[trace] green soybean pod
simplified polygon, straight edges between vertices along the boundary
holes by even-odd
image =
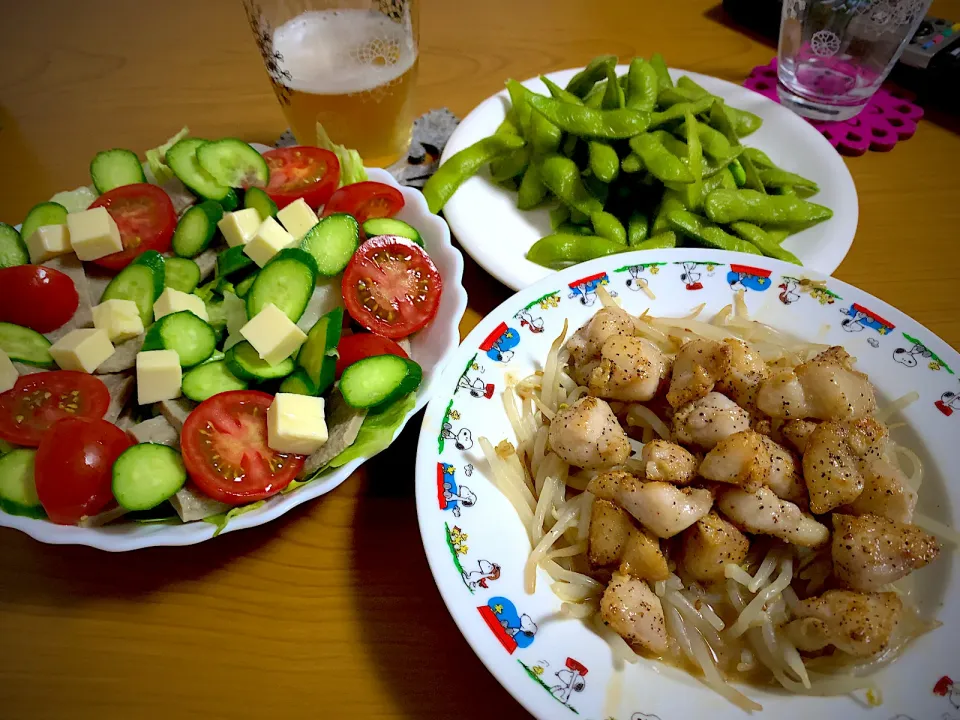
[[[834,214],[830,208],[804,200],[795,196],[778,196],[766,195],[749,189],[727,190],[714,190],[707,198],[704,206],[707,216],[715,223],[726,224],[737,221],[745,221],[760,225],[767,224],[800,224],[809,225],[818,223],[831,218]]]
[[[703,189],[704,197],[708,196],[713,190],[720,189],[737,189],[738,187],[729,166],[721,168],[719,172],[704,180]]]
[[[757,169],[775,169],[777,167],[765,152],[753,147],[746,147],[744,150],[744,155],[748,157]]]
[[[464,181],[478,172],[482,167],[498,157],[524,146],[524,140],[518,136],[507,134],[494,135],[483,139],[448,158],[428,180],[422,191],[431,212],[437,214]]]
[[[645,240],[631,249],[638,250],[667,249],[677,247],[678,243],[677,236],[673,231],[664,231]]]
[[[626,139],[645,131],[650,121],[650,114],[625,108],[610,110],[597,110],[584,106],[576,106],[543,96],[533,95],[529,100],[530,105],[563,131],[585,138],[616,139]]]
[[[666,189],[661,197],[660,203],[653,223],[650,229],[650,233],[657,234],[671,228],[670,224],[668,220],[669,213],[675,210],[684,210],[685,208],[680,192],[669,189]]]
[[[676,210],[668,213],[668,220],[672,228],[702,245],[716,249],[736,251],[760,255],[760,251],[752,244],[730,234],[701,216],[685,210]]]
[[[734,222],[729,226],[739,237],[754,245],[763,255],[798,265],[802,265],[799,259],[792,253],[784,249],[761,228],[748,222]]]
[[[602,204],[590,194],[583,182],[579,169],[573,161],[561,155],[552,155],[545,158],[538,167],[543,184],[557,197],[566,204],[589,216],[602,209]]]
[[[620,164],[619,158],[615,149],[605,142],[597,140],[589,140],[588,147],[589,168],[596,178],[606,183],[612,183],[619,174]]]
[[[656,138],[673,154],[679,158],[686,158],[688,153],[687,142],[678,138],[668,131],[660,129],[648,133]]]
[[[551,269],[558,270],[593,259],[626,251],[626,246],[611,241],[605,238],[591,235],[567,234],[555,233],[540,239],[531,247],[526,256],[530,261]]]
[[[547,193],[547,188],[543,181],[541,167],[537,162],[532,162],[527,168],[520,183],[518,191],[517,207],[521,210],[528,210],[533,208],[540,204],[546,197]]]
[[[696,115],[707,112],[716,101],[711,95],[703,98],[689,102],[675,104],[661,112],[656,112],[651,115],[648,122],[648,128],[656,128],[669,122],[681,119],[688,113]]]
[[[697,134],[704,153],[715,159],[723,158],[729,155],[731,151],[731,145],[725,136],[719,131],[704,123],[697,123]],[[686,130],[685,123],[678,127],[677,132],[686,136]]]
[[[512,79],[508,79],[505,83],[509,95],[511,100],[511,107],[516,117],[519,131],[522,137],[529,140],[530,136],[530,120],[532,109],[529,103],[529,98],[534,94],[520,83]]]
[[[597,83],[607,76],[608,68],[617,66],[617,57],[613,55],[601,55],[592,59],[585,68],[574,75],[568,83],[565,89],[570,93],[583,99]]]
[[[643,134],[631,138],[629,143],[631,148],[641,159],[648,172],[663,182],[684,183],[690,183],[694,181],[694,176],[685,164],[668,150],[657,138],[649,134]]]
[[[602,211],[591,214],[591,221],[595,235],[602,237],[622,245],[627,245],[627,232],[623,225],[618,218],[610,213]]]
[[[726,112],[729,117],[738,137],[744,137],[756,131],[762,124],[762,119],[753,113],[726,105]],[[688,77],[684,76],[677,81],[678,88],[692,95],[699,97],[711,96],[709,92],[700,86]]]
[[[601,105],[601,109],[608,110],[622,109],[625,105],[625,95],[623,90],[620,85],[616,72],[615,66],[609,66],[607,72],[607,82]]]
[[[562,88],[545,75],[541,75],[540,79],[548,89],[552,97],[561,101],[577,105],[582,105],[584,100]]]
[[[540,113],[532,113],[530,120],[530,140],[532,151],[535,155],[541,156],[557,152],[562,140],[562,132],[559,128]]]
[[[494,159],[490,164],[490,168],[491,176],[495,182],[503,182],[519,176],[523,174],[528,166],[530,161],[530,145],[525,145],[524,147],[518,148]]]
[[[649,232],[649,220],[646,214],[639,211],[634,211],[630,216],[627,226],[627,242],[630,247],[636,247],[646,240]]]
[[[763,184],[766,189],[777,188],[787,186],[792,187],[799,192],[803,190],[813,194],[819,191],[819,187],[815,182],[797,174],[777,168],[767,168],[758,170],[759,179]]]
[[[643,164],[640,156],[633,152],[631,152],[621,161],[621,168],[623,172],[631,174],[639,172],[643,170]]]
[[[657,77],[659,88],[672,88],[674,84],[669,74],[667,66],[663,56],[659,53],[654,53],[650,59],[650,64],[653,68]]]
[[[736,159],[727,166],[737,187],[744,187],[746,184],[746,172],[743,165],[739,159]]]
[[[647,63],[643,58],[637,57],[631,61],[627,76],[626,106],[630,108],[645,111],[653,111],[656,106],[659,87],[657,73],[651,64]]]
[[[549,210],[549,215],[552,229],[555,229],[569,220],[570,216],[570,210],[568,206],[561,204]]]

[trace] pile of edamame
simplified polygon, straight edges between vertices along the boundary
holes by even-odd
[[[526,255],[530,261],[555,269],[623,251],[674,247],[686,244],[765,255],[799,264],[799,259],[780,245],[787,236],[833,217],[830,208],[806,200],[820,190],[814,182],[776,166],[764,152],[743,145],[739,140],[757,130],[763,121],[755,114],[734,108],[684,76],[673,84],[662,56],[655,54],[648,60],[634,57],[625,76],[616,75],[617,58],[609,54],[595,58],[563,88],[541,76],[551,95],[539,95],[510,79],[506,84],[512,105],[497,132],[450,157],[422,189],[432,212],[439,212],[462,182],[489,164],[492,180],[517,191],[517,205],[523,211],[552,202],[551,219],[554,232],[536,242]]]

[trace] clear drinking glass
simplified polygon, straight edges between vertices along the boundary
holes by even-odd
[[[820,120],[843,121],[859,113],[886,77],[925,16],[931,0],[784,0],[778,50],[778,93],[782,104],[807,117]]]
[[[408,148],[411,137],[414,107],[413,99],[418,67],[418,6],[416,0],[243,0],[244,8],[278,100],[298,142],[310,145],[317,143],[316,124],[321,123],[332,141],[358,150],[368,166],[386,167],[400,158]]]

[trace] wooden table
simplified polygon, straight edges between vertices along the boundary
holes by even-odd
[[[230,719],[271,717],[510,718],[526,715],[476,659],[450,619],[437,593],[422,551],[413,502],[415,421],[396,444],[336,491],[265,527],[227,535],[201,546],[112,555],[84,548],[44,546],[14,531],[0,531],[0,717],[8,720],[117,717]],[[186,124],[198,135],[272,142],[285,127],[238,3],[233,0],[167,0],[162,3],[33,0],[4,5],[0,55],[0,220],[19,223],[28,207],[56,191],[88,183],[87,163],[100,148],[128,147],[142,152]],[[624,57],[661,50],[672,65],[740,82],[753,66],[768,62],[773,48],[726,25],[718,5],[690,0],[668,3],[488,0],[481,3],[423,0],[419,109],[447,106],[461,117],[509,78],[580,65],[598,53],[616,53]],[[960,201],[955,169],[960,150],[956,119],[923,120],[915,137],[888,154],[873,153],[847,160],[861,198],[858,240],[836,275],[897,306],[953,345],[959,347]],[[468,259],[465,281],[471,304],[460,328],[465,333],[510,294]],[[960,1],[934,2],[933,14],[960,18]]]

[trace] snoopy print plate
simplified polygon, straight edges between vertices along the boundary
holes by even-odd
[[[853,180],[842,157],[812,125],[786,108],[751,90],[711,76],[671,68],[670,73],[674,80],[685,75],[733,107],[750,111],[763,119],[762,127],[744,139],[745,145],[763,150],[780,167],[816,181],[821,191],[810,199],[829,208],[835,213],[831,219],[789,237],[783,245],[800,259],[804,266],[825,273],[831,273],[839,266],[853,242],[858,220],[858,200]],[[500,187],[491,180],[488,170],[484,170],[466,180],[444,207],[444,216],[461,245],[487,272],[512,289],[519,290],[554,272],[526,259],[526,251],[538,240],[552,231],[547,208],[524,211],[518,210],[516,193]],[[453,154],[492,134],[503,120],[509,103],[507,92],[503,90],[480,103],[458,126],[445,147],[441,162],[448,160]],[[569,69],[546,74],[548,78],[563,87],[579,69]],[[538,76],[522,83],[540,95],[548,92]],[[618,74],[624,74],[628,68],[623,64],[617,68]]]
[[[542,368],[549,349],[567,318],[571,334],[601,308],[601,286],[630,313],[679,318],[703,303],[702,318],[708,320],[742,291],[750,317],[803,340],[843,346],[875,385],[880,407],[915,391],[919,398],[891,418],[893,439],[916,452],[924,467],[917,511],[939,535],[943,549],[934,563],[915,572],[912,594],[922,618],[942,624],[912,642],[897,660],[874,675],[872,690],[831,697],[792,694],[773,686],[737,685],[737,689],[762,706],[764,714],[784,720],[843,717],[848,720],[960,720],[960,555],[952,541],[960,500],[960,463],[956,449],[960,436],[960,355],[926,328],[880,300],[837,280],[768,258],[702,249],[677,249],[628,253],[595,260],[552,275],[506,300],[473,330],[447,365],[425,414],[418,446],[416,492],[420,528],[428,561],[443,599],[465,638],[500,683],[536,718],[566,719],[576,715],[595,720],[686,720],[699,717],[734,719],[748,714],[681,669],[648,659],[623,664],[588,622],[565,616],[545,570],[538,569],[535,593],[525,592],[522,572],[531,547],[527,532],[510,502],[491,481],[491,470],[481,449],[481,440],[517,442],[502,401],[503,388]]]

